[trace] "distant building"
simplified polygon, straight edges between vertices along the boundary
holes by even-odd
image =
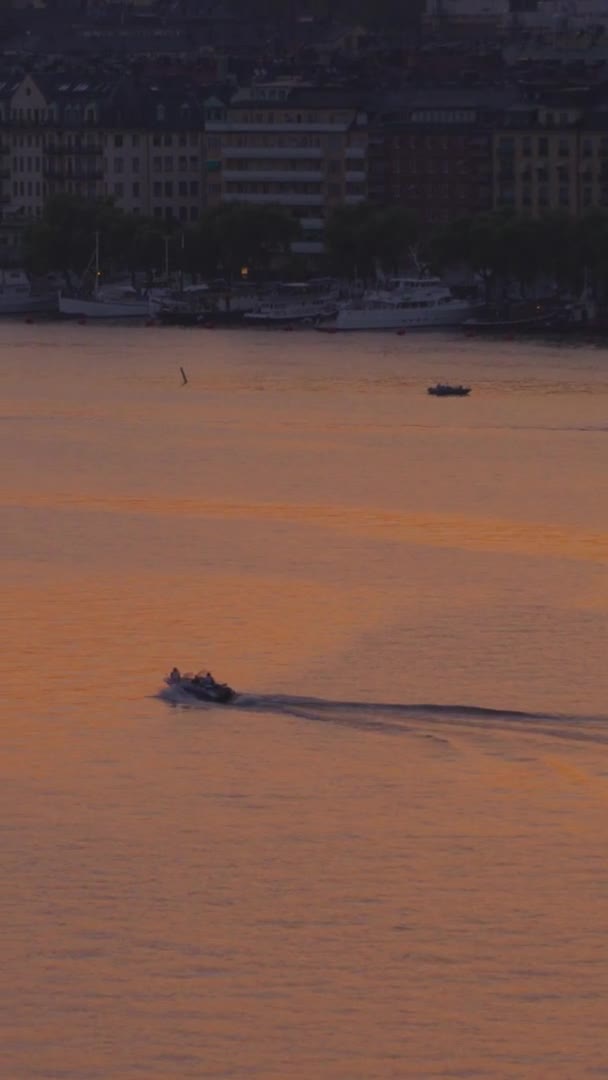
[[[87,80],[58,75],[29,76],[0,88],[0,128],[2,141],[1,198],[4,219],[29,219],[40,216],[46,199],[59,192],[90,198],[111,196],[119,207],[133,213],[196,222],[205,203],[203,113],[197,97],[185,88],[165,87],[156,82],[134,88],[129,81]]]
[[[586,108],[557,100],[552,103],[525,105],[509,111],[505,116],[504,125],[494,134],[494,206],[536,216],[550,210],[560,210],[576,216],[594,208],[608,209],[608,105],[600,105]]]
[[[505,96],[481,91],[461,91],[449,88],[445,90],[423,90],[406,94],[404,100],[386,101],[383,109],[374,112],[370,121],[369,148],[369,191],[371,200],[386,205],[397,204],[412,211],[421,222],[428,225],[491,209],[493,201],[492,167],[493,163],[493,131],[502,114]]]
[[[314,254],[323,250],[322,231],[330,213],[338,205],[361,202],[367,197],[367,118],[357,101],[347,92],[277,82],[253,86],[236,92],[228,104],[210,98],[206,104],[207,199],[211,206],[226,202],[243,202],[252,205],[277,204],[289,209],[301,224],[305,238],[293,247],[301,253]]]

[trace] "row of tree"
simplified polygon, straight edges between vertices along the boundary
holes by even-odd
[[[150,280],[167,272],[182,271],[195,276],[236,278],[246,266],[254,274],[266,271],[277,254],[288,252],[292,243],[300,235],[300,226],[296,219],[282,208],[272,206],[260,208],[230,204],[207,210],[196,224],[186,229],[175,222],[125,213],[108,199],[95,201],[62,194],[49,199],[40,220],[31,226],[26,235],[26,266],[34,275],[41,275],[51,271],[61,271],[69,286],[91,266],[94,237],[98,237],[101,267],[103,274],[128,271],[132,276],[142,272]]]
[[[501,283],[517,281],[523,293],[539,278],[548,278],[569,289],[580,287],[585,278],[606,290],[608,286],[608,213],[596,209],[577,219],[556,211],[536,219],[499,211],[467,217],[423,231],[412,214],[403,208],[362,205],[337,207],[325,226],[325,270],[345,278],[372,278],[380,271],[396,274],[414,259],[437,272],[461,265],[484,282],[489,293]],[[232,281],[242,275],[244,267],[252,277],[268,274],[280,259],[283,267],[289,265],[291,245],[303,235],[298,221],[283,207],[230,204],[206,210],[196,224],[184,229],[177,223],[123,213],[109,199],[95,202],[63,194],[49,199],[42,217],[27,233],[27,266],[34,274],[60,270],[70,285],[75,275],[81,276],[90,260],[95,234],[99,236],[103,272],[123,271],[144,274],[151,279],[169,269],[207,278],[222,277]]]

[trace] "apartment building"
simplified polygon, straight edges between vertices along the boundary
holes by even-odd
[[[197,221],[205,204],[204,131],[203,94],[171,83],[164,86],[156,80],[133,88],[128,82],[119,85],[106,104],[102,113],[104,152],[104,190],[124,211],[192,223]]]
[[[321,235],[327,218],[336,206],[364,201],[367,196],[367,116],[351,93],[339,90],[319,89],[290,83],[272,82],[238,90],[227,104],[211,97],[206,103],[207,196],[209,205],[240,201],[253,205],[277,204],[289,209],[302,225],[302,239],[294,244],[294,251],[304,254],[316,254],[323,250]]]
[[[587,109],[558,102],[557,104],[523,105],[507,112],[503,126],[494,133],[494,206],[536,216],[550,210],[560,210],[577,216],[595,207],[608,208],[608,105]]]
[[[119,207],[129,212],[190,222],[197,221],[205,202],[204,145],[202,95],[175,86],[165,87],[156,83],[135,88],[126,81],[74,79],[63,76],[29,75],[15,83],[0,84],[0,197],[4,219],[30,219],[41,215],[46,198],[61,192],[91,198],[111,196]]]
[[[383,205],[399,205],[413,212],[421,223],[428,225],[491,209],[492,201],[493,130],[502,115],[506,99],[504,93],[473,90],[450,89],[410,91],[379,103],[370,119],[369,138],[369,191],[371,200]]]

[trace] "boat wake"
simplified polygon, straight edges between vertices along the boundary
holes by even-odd
[[[196,709],[209,709],[270,714],[388,734],[422,734],[422,727],[427,736],[444,737],[452,730],[522,732],[527,734],[575,741],[608,744],[608,718],[603,717],[505,710],[463,704],[395,703],[325,699],[307,696],[239,693],[234,702],[220,706],[194,700],[189,695],[170,689],[161,692],[161,697],[173,704]]]

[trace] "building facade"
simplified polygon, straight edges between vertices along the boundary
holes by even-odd
[[[197,221],[205,204],[205,181],[202,93],[198,97],[185,89],[175,91],[153,85],[134,89],[125,84],[28,75],[14,85],[5,85],[0,97],[1,176],[0,185],[3,219],[31,219],[40,216],[46,199],[60,192],[89,198],[112,197],[118,207],[128,212],[188,222]]]
[[[461,92],[449,89],[443,92],[430,90],[411,93],[401,101],[386,102],[370,119],[369,146],[369,191],[371,200],[383,205],[399,205],[412,211],[421,223],[428,225],[491,209],[493,197],[492,171],[493,163],[493,131],[502,113],[503,101],[477,91]]]
[[[252,205],[280,205],[290,210],[302,227],[302,239],[293,245],[294,251],[304,254],[316,254],[323,250],[322,233],[326,220],[336,206],[364,201],[367,196],[367,119],[365,113],[351,95],[277,83],[272,83],[239,90],[226,105],[213,98],[207,102],[206,119],[207,196],[209,205],[240,201]]]
[[[608,209],[608,108],[600,106],[588,110],[563,104],[525,106],[507,113],[503,126],[494,133],[494,207],[536,216],[555,209],[577,216],[594,208]]]

